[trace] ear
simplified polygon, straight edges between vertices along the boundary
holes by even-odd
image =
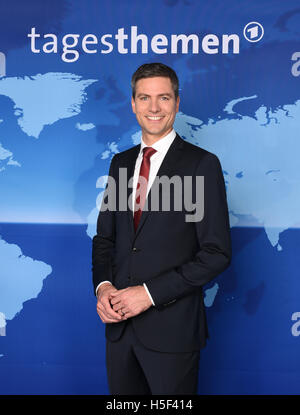
[[[176,111],[177,113],[179,109],[180,99],[178,95],[176,102]]]
[[[135,101],[133,97],[132,96],[131,101],[132,109],[133,113],[136,113],[135,105]]]

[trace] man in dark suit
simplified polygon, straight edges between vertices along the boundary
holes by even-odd
[[[101,319],[106,325],[106,362],[110,394],[197,394],[199,351],[204,346],[208,337],[202,287],[227,268],[231,259],[231,244],[225,186],[220,162],[215,155],[181,139],[172,127],[179,107],[178,80],[176,73],[166,65],[154,63],[142,65],[132,76],[132,109],[142,130],[141,144],[114,156],[111,162],[108,182],[97,224],[97,234],[93,239],[93,281],[97,300],[97,311]],[[124,203],[125,196],[130,196],[128,204]],[[132,177],[133,181],[125,181]]]

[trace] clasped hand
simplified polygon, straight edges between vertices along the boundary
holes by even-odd
[[[124,289],[118,290],[111,284],[104,284],[99,288],[97,306],[97,312],[103,323],[115,323],[126,320],[147,310],[152,304],[150,299],[144,287],[142,286],[137,286],[129,287]]]

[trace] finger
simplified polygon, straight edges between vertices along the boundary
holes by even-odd
[[[108,317],[102,312],[100,312],[99,315],[103,323],[117,323],[121,320],[117,319],[112,319]]]
[[[112,297],[111,296],[110,302],[111,304],[115,304],[121,301],[122,298],[120,294],[118,296]]]
[[[118,292],[118,290],[116,290],[112,292],[109,292],[108,297],[110,299],[111,299],[113,294],[117,294]]]
[[[133,315],[133,314],[129,312],[125,312],[127,313],[124,313],[123,318],[126,319],[134,316]]]
[[[128,313],[131,313],[131,310],[128,308],[122,308],[117,311],[120,315],[124,316],[125,314],[127,317]]]
[[[118,319],[119,322],[121,320],[120,315],[118,312],[114,311],[111,304],[109,300],[109,296],[107,295],[103,295],[98,301],[98,303],[107,318],[114,319],[112,320]]]
[[[97,306],[97,312],[100,312],[105,314],[106,316],[105,308],[102,303],[98,303]]]
[[[108,310],[112,308],[111,303],[109,299],[110,298],[104,297],[103,297],[101,301],[101,303],[104,307],[104,308]]]
[[[103,314],[107,320],[108,319],[116,320],[120,321],[121,319],[119,314],[114,312],[109,305],[109,310],[102,304],[104,303],[99,303],[99,305],[97,305],[97,310]]]
[[[97,313],[99,316],[102,322],[104,323],[104,322],[101,312],[96,311],[98,312]]]
[[[121,302],[114,305],[113,306],[113,310],[117,312],[122,309],[122,303]]]
[[[117,290],[110,293],[111,296],[114,297],[121,294],[126,291],[129,291],[127,290],[131,287],[128,287],[128,288]]]
[[[111,296],[115,296],[124,291],[124,289],[122,289],[120,290],[114,291],[110,293]]]
[[[123,315],[120,314],[113,311],[109,302],[105,295],[100,299],[98,299],[97,304],[97,312],[104,323],[119,322],[123,320]]]
[[[105,314],[105,310],[103,306],[102,305],[98,305],[100,306],[97,306],[97,312],[100,313],[100,312]]]
[[[102,304],[104,307],[105,313],[109,318],[116,319],[120,320],[120,318],[119,314],[115,311],[113,309],[111,306],[111,305],[108,300],[103,303]]]
[[[105,322],[106,318],[108,318],[104,311],[105,310],[101,307],[97,307],[97,312],[102,321]]]
[[[109,319],[108,318],[103,312],[104,311],[99,311],[98,314],[102,321],[104,323],[108,322]]]
[[[133,317],[139,314],[140,313],[133,312],[129,311],[131,312],[126,313],[126,317],[129,318]]]
[[[119,295],[121,296],[115,297],[114,298],[110,300],[110,304],[113,305],[124,302],[125,299],[126,301],[126,297]]]
[[[123,310],[119,310],[120,315],[122,315],[122,319],[125,320],[123,319],[127,319],[127,315]]]
[[[112,310],[108,312],[105,312],[105,314],[107,317],[107,318],[120,321],[122,318],[122,316],[116,312],[115,312]]]

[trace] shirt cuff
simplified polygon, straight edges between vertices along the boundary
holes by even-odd
[[[96,295],[97,297],[97,292],[99,287],[103,284],[106,283],[110,283],[112,285],[110,281],[106,280],[108,281],[104,281],[99,284],[98,285],[96,288],[95,293],[96,291]]]
[[[143,283],[143,285],[151,301],[153,305],[154,307],[155,305],[155,304],[149,291],[145,283]]]

